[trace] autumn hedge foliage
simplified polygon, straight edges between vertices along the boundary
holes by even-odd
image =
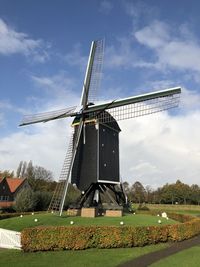
[[[142,246],[161,242],[174,241],[179,241],[187,239],[200,233],[200,219],[188,216],[177,214],[171,214],[168,216],[175,218],[180,221],[186,221],[183,223],[171,225],[142,227],[124,226],[71,226],[49,227],[40,227],[24,229],[21,236],[23,250],[27,252],[57,250],[79,250],[91,248],[116,248]]]

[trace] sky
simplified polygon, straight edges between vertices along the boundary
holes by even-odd
[[[200,34],[199,30],[200,20],[199,12],[200,8],[200,1],[192,0],[171,1],[147,0],[142,1],[128,0],[68,0],[37,1],[31,0],[0,0],[0,170],[16,170],[19,162],[32,160],[34,165],[42,166],[53,172],[55,179],[58,179],[65,155],[71,129],[69,119],[60,120],[23,127],[18,127],[23,115],[54,110],[72,106],[79,104],[88,56],[92,40],[105,38],[105,51],[102,80],[99,95],[100,100],[116,99],[173,87],[181,86],[182,90],[180,106],[175,110],[118,122],[122,131],[120,135],[120,173],[123,181],[127,181],[131,184],[138,181],[153,188],[169,183],[174,183],[178,179],[185,183],[192,184],[199,184],[200,172],[200,88]]]

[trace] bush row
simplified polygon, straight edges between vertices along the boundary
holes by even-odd
[[[49,227],[40,227],[24,229],[21,236],[23,250],[27,252],[34,251],[65,250],[78,250],[90,248],[116,248],[141,246],[158,243],[158,242],[179,241],[190,238],[200,233],[200,219],[189,216],[185,217],[186,222],[178,224],[162,226],[137,227],[127,226],[71,226]],[[183,220],[184,215],[179,214],[173,216],[182,220]]]
[[[10,218],[17,217],[21,215],[30,215],[33,213],[31,212],[22,212],[20,213],[14,212],[12,213],[3,213],[1,214],[0,212],[0,220]],[[41,214],[43,212],[39,211],[41,212],[34,212],[35,214],[39,214],[37,213]]]

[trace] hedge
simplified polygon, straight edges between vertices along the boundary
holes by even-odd
[[[79,250],[91,248],[117,248],[141,246],[170,241],[179,241],[190,238],[200,233],[200,219],[190,216],[178,214],[168,214],[168,216],[175,218],[180,221],[185,221],[184,223],[162,226],[137,227],[129,226],[71,226],[49,227],[39,227],[24,229],[21,234],[22,247],[25,252],[59,250]]]
[[[31,212],[22,212],[20,213],[15,212],[11,213],[0,213],[0,220],[1,220],[9,218],[17,217],[21,215],[30,215],[33,213]],[[34,214],[40,214],[43,212],[39,211],[41,212],[37,211],[39,212],[34,212]]]

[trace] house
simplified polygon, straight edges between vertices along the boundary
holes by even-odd
[[[0,208],[8,208],[14,205],[17,194],[22,190],[26,188],[30,188],[27,179],[17,178],[1,178],[0,176]]]

